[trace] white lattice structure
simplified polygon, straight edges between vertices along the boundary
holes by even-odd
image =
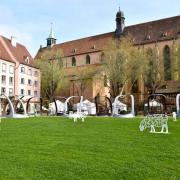
[[[139,127],[140,129],[140,131],[144,131],[146,128],[150,128],[150,132],[153,133],[168,133],[168,116],[165,114],[154,114],[150,115],[147,115],[141,122]],[[157,128],[160,127],[161,129],[161,131],[160,132],[156,132],[155,128]]]
[[[84,118],[85,119],[87,115],[85,113],[77,111],[78,112],[72,113],[70,113],[68,117],[69,117],[69,118],[74,120],[74,122],[77,122],[78,118],[79,119],[83,122],[84,122]]]

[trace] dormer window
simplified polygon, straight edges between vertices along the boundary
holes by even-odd
[[[150,40],[151,38],[151,36],[150,35],[146,35],[145,38],[145,40]]]
[[[76,53],[77,51],[76,47],[74,50],[73,48],[73,53]]]
[[[94,45],[90,48],[95,49],[96,47],[96,45]]]
[[[25,59],[25,63],[29,64],[29,58],[28,55]]]
[[[168,33],[166,32],[162,32],[161,35],[161,37],[167,37],[168,35]]]

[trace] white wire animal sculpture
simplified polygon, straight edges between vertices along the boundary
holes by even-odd
[[[84,122],[84,120],[86,117],[87,116],[86,113],[82,112],[82,108],[83,96],[81,96],[80,99],[80,106],[78,107],[77,112],[70,112],[68,116],[69,118],[74,120],[74,122],[77,122],[78,119],[81,119],[82,122]],[[75,97],[77,96],[73,96],[69,98],[68,98],[65,103],[65,114],[67,110],[67,104],[70,98]]]
[[[141,122],[139,127],[140,129],[140,131],[144,131],[145,129],[150,128],[150,132],[153,133],[168,133],[168,116],[165,114],[154,114],[150,115],[147,115]],[[155,128],[159,128],[160,126],[161,130],[160,132],[156,132]]]
[[[77,111],[77,112],[74,113],[70,113],[68,117],[69,117],[69,118],[74,120],[74,122],[77,122],[78,119],[81,119],[82,122],[84,122],[84,118],[85,119],[87,115],[85,113]]]

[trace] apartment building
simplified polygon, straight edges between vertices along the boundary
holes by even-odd
[[[17,43],[15,38],[11,36],[11,39],[5,38],[7,37],[0,36],[0,75],[1,79],[0,82],[0,86],[1,94],[5,94],[9,96],[25,96],[26,98],[27,99],[31,97],[40,97],[40,70],[34,67],[34,61],[32,57],[24,45]]]

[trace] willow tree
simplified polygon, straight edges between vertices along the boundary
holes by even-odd
[[[41,92],[42,96],[48,98],[49,100],[53,100],[52,99],[55,95],[57,93],[66,86],[67,82],[66,78],[65,77],[65,71],[64,71],[62,58],[63,54],[62,51],[56,51],[56,52],[49,49],[42,53],[42,56],[38,59],[36,59],[36,66],[40,69],[41,73]]]
[[[131,84],[131,89],[136,80],[140,78],[146,66],[146,60],[144,53],[136,46],[134,46],[131,36],[126,36],[128,37],[121,38],[121,40],[114,40],[110,41],[106,49],[104,50],[102,58],[103,66],[102,68],[107,78],[107,85],[109,89],[110,94],[112,97],[116,97],[117,95],[122,94],[124,93],[124,89],[127,84]]]
[[[163,65],[161,60],[160,62],[159,55],[159,51],[157,46],[154,46],[156,47],[146,49],[145,54],[146,54],[147,62],[146,70],[144,72],[144,76],[143,74],[145,84],[148,89],[150,94],[154,94],[158,88],[162,85],[162,83],[164,80],[163,71],[162,73]]]
[[[99,68],[97,67],[96,67],[89,66],[80,68],[78,67],[74,68],[74,81],[77,83],[75,83],[77,91],[77,94],[80,96],[82,96],[86,89],[88,89],[88,87],[92,84],[93,80],[94,77],[98,74]]]
[[[174,48],[174,72],[175,80],[180,80],[180,44],[177,44]]]

